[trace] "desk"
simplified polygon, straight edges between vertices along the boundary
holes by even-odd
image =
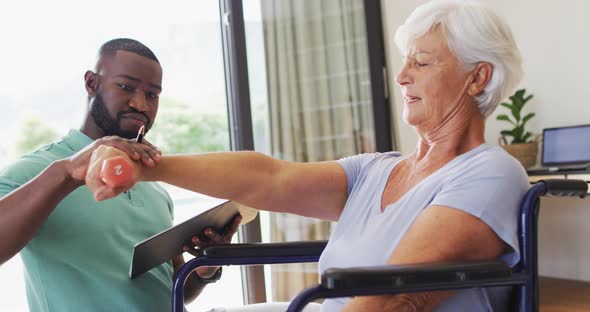
[[[539,280],[539,293],[540,297],[539,308],[541,312],[585,312],[590,311],[590,282],[545,277],[541,276]],[[590,171],[581,171],[579,172],[567,172],[569,173],[557,172],[545,173],[541,174],[529,172],[529,181],[532,183],[546,179],[577,179],[589,182],[590,178]],[[538,256],[561,257],[561,253],[550,247],[553,251],[542,252],[541,248],[543,244],[543,236],[547,235],[551,238],[558,236],[566,236],[561,239],[568,239],[571,243],[572,237],[564,234],[565,230],[561,228],[555,229],[544,229],[542,219],[540,219],[539,234],[540,252]],[[548,220],[546,225],[552,225],[557,220]],[[546,259],[540,259],[540,263],[552,263]],[[546,210],[545,213],[553,214],[555,211]],[[553,230],[553,233],[542,233],[546,230]],[[566,254],[573,254],[575,250],[569,250]],[[585,238],[579,236],[578,240],[585,241]],[[569,231],[571,231],[573,225],[569,224],[570,226]],[[586,243],[580,242],[581,246]],[[563,258],[562,260],[555,263],[563,262]],[[551,240],[550,243],[556,243]]]
[[[539,283],[540,303],[540,312],[585,312],[590,311],[590,283],[570,280],[552,278],[544,277],[540,277]]]
[[[559,171],[551,171],[547,169],[531,168],[527,170],[527,174],[532,176],[539,175],[573,175],[579,174],[583,175],[586,174],[590,174],[590,167],[586,169],[577,170],[567,169],[563,169]]]

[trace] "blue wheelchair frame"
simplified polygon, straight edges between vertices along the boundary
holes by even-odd
[[[300,312],[311,301],[322,298],[331,298],[445,290],[453,290],[480,287],[514,286],[514,311],[525,312],[538,312],[538,299],[537,224],[541,196],[562,196],[585,197],[588,191],[588,186],[584,180],[543,180],[533,185],[525,195],[520,207],[519,228],[519,240],[521,251],[521,259],[513,269],[500,260],[454,263],[443,263],[381,266],[326,270],[321,276],[321,283],[302,291],[290,303],[287,312]],[[200,266],[221,265],[253,265],[308,262],[317,262],[328,241],[302,242],[216,245],[204,249],[201,256],[189,261],[181,267],[174,280],[172,310],[176,312],[184,312],[184,284],[190,273]]]

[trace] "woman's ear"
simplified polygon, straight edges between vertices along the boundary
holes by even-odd
[[[476,66],[474,70],[474,78],[468,90],[468,94],[471,96],[476,96],[480,94],[484,89],[487,84],[491,78],[493,68],[492,64],[484,62],[479,62]]]
[[[98,75],[93,72],[89,70],[87,71],[86,71],[84,76],[85,84],[85,88],[87,92],[89,98],[94,96],[98,87]]]

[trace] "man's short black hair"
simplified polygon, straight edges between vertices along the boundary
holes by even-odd
[[[119,39],[114,39],[107,42],[102,45],[99,50],[99,59],[106,55],[115,55],[117,51],[126,51],[131,52],[144,57],[151,59],[159,64],[159,61],[153,52],[146,46],[140,42],[136,40],[127,38],[117,38]]]

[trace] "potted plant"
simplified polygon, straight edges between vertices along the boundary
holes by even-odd
[[[538,144],[537,137],[533,137],[532,133],[526,130],[525,126],[529,120],[535,116],[535,113],[529,113],[522,117],[522,110],[526,103],[532,99],[533,95],[525,96],[526,90],[522,89],[516,91],[513,95],[509,97],[510,103],[504,102],[500,105],[510,110],[512,117],[511,119],[507,114],[499,114],[496,119],[500,121],[508,122],[512,125],[512,129],[501,130],[500,144],[506,151],[520,161],[522,165],[526,168],[533,166],[536,162],[538,149]]]

